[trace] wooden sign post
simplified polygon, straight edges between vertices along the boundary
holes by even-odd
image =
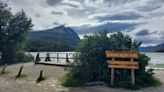
[[[139,56],[137,52],[123,51],[116,52],[110,51],[106,51],[105,53],[107,58],[111,58],[111,60],[107,60],[108,66],[110,69],[111,67],[111,84],[114,85],[114,70],[115,68],[124,69],[131,69],[131,80],[133,85],[135,85],[135,69],[139,69],[139,65],[138,62],[134,61],[135,58],[136,60]],[[129,58],[132,60],[130,61],[116,61],[115,58]]]

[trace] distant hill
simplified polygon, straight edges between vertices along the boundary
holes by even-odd
[[[163,43],[161,44],[160,44],[156,46],[152,46],[144,47],[140,47],[139,51],[140,49],[140,51],[149,52],[153,52],[151,51],[158,52],[164,52],[164,43]]]
[[[58,26],[60,27],[55,27],[50,29],[38,31],[34,31],[29,33],[29,40],[36,40],[47,41],[56,43],[63,44],[71,46],[76,46],[80,40],[80,39],[76,32],[72,29],[68,27],[62,26]]]

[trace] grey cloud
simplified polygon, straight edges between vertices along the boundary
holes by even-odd
[[[134,29],[137,25],[140,25],[135,23],[133,24],[129,24],[123,23],[125,24],[121,23],[107,23],[107,24],[91,27],[87,27],[85,28],[84,26],[80,28],[78,28],[74,27],[74,28],[78,34],[83,34],[92,33],[96,33],[103,30],[104,29],[108,30],[108,32],[117,32],[121,31]]]
[[[138,10],[142,12],[151,12],[162,7],[164,3],[164,0],[148,0],[145,4],[137,7],[136,6],[137,10]]]
[[[137,13],[131,12],[127,12],[125,13],[118,14],[112,15],[108,15],[104,17],[97,17],[95,18],[101,21],[108,20],[133,20],[138,19],[142,17],[143,17],[143,16]]]
[[[143,7],[139,7],[138,10],[144,12],[149,12],[157,9],[161,7],[162,6],[141,6]]]
[[[46,3],[51,6],[57,5],[58,4],[62,2],[62,0],[46,0]]]
[[[61,24],[57,22],[53,22],[53,25],[59,25]]]
[[[136,36],[144,36],[154,34],[158,33],[156,32],[158,31],[151,32],[147,29],[144,29],[140,30],[137,34],[136,32]]]
[[[106,3],[110,6],[117,5],[122,5],[126,3],[135,2],[132,0],[104,0],[104,3]]]
[[[63,5],[67,5],[73,7],[74,8],[78,8],[79,6],[74,4],[68,3],[63,3]]]
[[[39,13],[36,13],[34,16],[38,18],[41,16]]]
[[[52,24],[53,25],[59,26],[64,25],[66,24],[54,21]]]
[[[55,15],[63,15],[65,13],[61,12],[52,11],[51,13]]]
[[[144,29],[135,34],[138,36],[142,36],[149,35],[149,30],[148,29]]]
[[[72,1],[84,2],[86,0],[69,0]]]
[[[74,9],[68,9],[67,12],[69,16],[77,18],[86,17],[89,15],[94,13],[95,11],[95,9],[94,8],[90,8],[80,9],[72,8]],[[86,13],[87,12],[89,13]]]

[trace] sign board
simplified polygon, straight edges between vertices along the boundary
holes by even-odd
[[[127,61],[107,61],[109,69],[110,68],[114,68],[127,69],[139,69],[139,67],[138,64],[139,66],[138,62],[134,62],[133,60],[133,62]]]
[[[137,52],[127,51],[120,51],[116,52],[112,51],[106,51],[105,54],[106,52],[106,57],[111,58],[138,58],[139,56]]]
[[[139,63],[133,60],[136,59],[140,56],[139,55],[137,52],[133,52],[129,51],[130,52],[126,51],[122,51],[116,52],[110,51],[106,51],[105,53],[107,58],[112,58],[112,60],[107,60],[108,67],[111,68],[111,83],[113,86],[114,82],[114,70],[115,68],[124,69],[131,69],[131,74],[132,84],[135,84],[135,71],[133,70],[138,69],[139,69]],[[131,61],[116,61],[115,58],[131,58]]]

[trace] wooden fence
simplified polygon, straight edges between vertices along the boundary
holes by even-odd
[[[42,62],[55,62],[53,61],[60,62],[62,59],[62,61],[66,61],[68,64],[69,61],[74,59],[73,55],[74,57],[74,53],[72,52],[64,52],[60,53],[62,52],[56,52],[58,53],[55,52],[53,53],[45,53],[47,54],[43,56],[42,54],[41,57],[39,52],[35,57],[35,63]]]

